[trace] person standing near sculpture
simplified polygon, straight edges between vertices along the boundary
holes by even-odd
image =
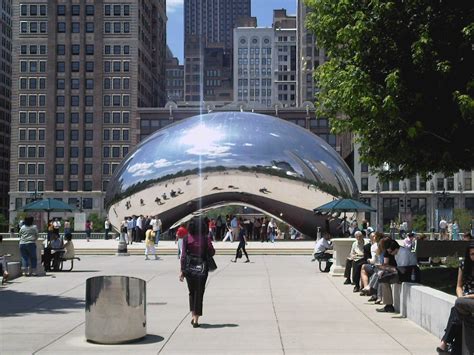
[[[182,283],[186,277],[189,293],[189,305],[192,316],[191,324],[195,328],[199,327],[199,317],[202,316],[203,303],[203,299],[208,272],[207,258],[214,256],[215,252],[211,239],[208,236],[208,226],[205,222],[203,216],[198,216],[191,219],[188,224],[187,229],[189,233],[185,238],[183,245],[183,251],[181,257],[181,271],[179,279]]]
[[[154,233],[155,237],[155,244],[158,245],[160,238],[162,224],[161,220],[158,215],[156,215],[151,219],[150,224]]]
[[[19,245],[22,262],[22,270],[23,276],[36,276],[37,260],[37,251],[36,242],[38,238],[38,231],[36,225],[33,225],[34,218],[31,216],[26,217],[22,226],[19,232]]]
[[[109,238],[110,226],[110,222],[107,217],[104,222],[105,239],[106,240],[110,239]]]

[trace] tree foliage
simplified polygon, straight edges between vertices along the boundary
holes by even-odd
[[[308,28],[315,33],[319,46],[325,48],[330,60],[316,70],[315,77],[320,90],[316,98],[319,115],[330,118],[333,129],[336,133],[353,132],[361,146],[360,152],[362,161],[367,163],[384,179],[399,179],[419,174],[427,176],[435,172],[454,173],[461,169],[470,170],[474,165],[474,146],[472,139],[474,132],[474,7],[471,0],[407,0],[401,1],[363,0],[359,1],[343,0],[305,0],[311,12],[307,21]]]

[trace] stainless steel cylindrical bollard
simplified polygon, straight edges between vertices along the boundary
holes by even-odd
[[[128,342],[142,338],[146,336],[146,282],[139,278],[123,276],[98,276],[87,279],[86,284],[85,334],[88,341],[105,344],[114,344]]]

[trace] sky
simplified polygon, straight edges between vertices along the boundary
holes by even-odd
[[[184,13],[183,6],[184,0],[167,0],[167,14],[168,18],[167,29],[167,43],[175,56],[179,58],[181,65],[183,62],[184,29],[183,19]],[[252,16],[257,16],[257,22],[259,27],[271,26],[272,23],[273,9],[277,9],[286,8],[289,15],[296,15],[296,0],[251,0],[252,6]]]

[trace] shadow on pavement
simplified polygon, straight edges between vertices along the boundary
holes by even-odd
[[[30,313],[41,314],[57,314],[68,313],[72,309],[84,308],[85,304],[84,300],[75,298],[51,295],[38,294],[26,292],[19,292],[8,289],[3,289],[0,293],[0,304],[3,305],[0,309],[0,317],[6,317],[19,316]]]
[[[150,344],[162,342],[164,339],[164,338],[158,335],[151,334],[147,334],[146,337],[136,342],[131,343],[129,344],[136,345]]]
[[[207,329],[227,328],[230,328],[237,327],[240,325],[236,324],[212,324],[200,323],[199,326],[200,328]]]

